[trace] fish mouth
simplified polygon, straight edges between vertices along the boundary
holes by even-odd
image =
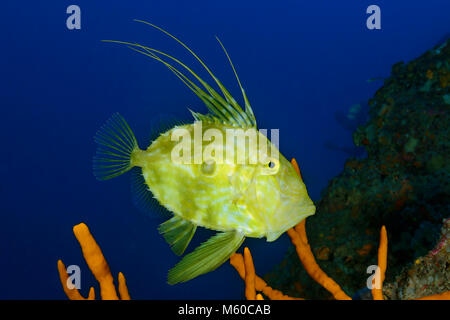
[[[278,227],[276,231],[272,230],[268,230],[266,234],[267,241],[270,242],[274,241],[282,234],[291,228],[295,227],[298,224],[308,217],[315,214],[316,208],[312,201],[310,200],[311,203],[307,204],[302,204],[301,209],[293,209],[289,210],[289,213],[285,214],[283,212],[287,219],[286,223],[279,227]],[[293,212],[297,212],[300,211],[300,214]]]

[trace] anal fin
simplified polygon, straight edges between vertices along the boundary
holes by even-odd
[[[244,234],[234,231],[229,231],[216,234],[203,243],[192,252],[188,254],[177,264],[169,271],[168,278],[168,283],[172,285],[178,283],[190,280],[202,274],[204,274],[214,270],[224,263],[240,246],[245,238]]]
[[[192,238],[196,230],[197,226],[191,222],[190,222],[175,215],[173,217],[160,225],[158,229],[160,233],[164,236],[165,240],[170,244],[171,248],[175,254],[179,255],[183,254],[188,245]]]

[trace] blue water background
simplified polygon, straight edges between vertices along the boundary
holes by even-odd
[[[101,1],[97,0],[25,1],[4,0],[1,4],[0,17],[1,42],[0,61],[1,136],[0,197],[1,230],[0,235],[0,299],[65,299],[57,273],[56,262],[61,258],[66,265],[77,264],[82,268],[82,292],[85,296],[91,284],[98,287],[85,262],[72,231],[72,225],[85,221],[99,243],[115,277],[120,270],[126,275],[131,297],[141,299],[239,299],[243,297],[243,283],[228,262],[215,271],[183,284],[172,286],[166,284],[166,273],[178,260],[155,229],[164,219],[144,215],[132,205],[128,175],[105,182],[96,182],[91,169],[95,146],[93,137],[98,128],[117,110],[126,118],[143,147],[155,118],[164,113],[180,119],[189,119],[188,107],[198,111],[206,110],[201,102],[163,66],[125,48],[100,42],[103,38],[143,43],[181,58],[205,76],[199,65],[177,44],[152,28],[132,21],[136,18],[151,21],[178,36],[197,52],[239,100],[239,91],[233,74],[214,36],[219,36],[230,53],[251,102],[260,128],[280,128],[280,149],[288,159],[296,157],[311,196],[316,201],[329,180],[341,171],[348,154],[325,146],[328,140],[337,146],[352,147],[351,133],[335,120],[335,112],[347,112],[351,105],[367,101],[381,85],[383,81],[367,82],[372,77],[388,77],[392,63],[413,59],[439,42],[450,29],[450,2],[442,0],[414,1],[183,1]],[[249,239],[244,243],[251,248],[258,274],[262,275],[280,262],[290,244],[288,237],[284,235],[270,244],[261,239]],[[82,30],[68,30],[65,24],[67,6],[79,4],[82,14]],[[380,5],[382,15],[382,30],[366,29],[366,8],[372,4]],[[206,232],[198,232],[191,249],[207,236]]]

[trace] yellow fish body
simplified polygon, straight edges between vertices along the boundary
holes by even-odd
[[[116,114],[97,132],[96,141],[99,145],[94,160],[94,173],[98,179],[104,180],[123,174],[135,166],[141,169],[140,179],[137,184],[138,197],[146,201],[153,196],[160,204],[173,213],[173,217],[160,225],[159,230],[177,255],[183,254],[199,225],[219,232],[183,258],[176,266],[169,271],[168,283],[173,284],[186,281],[215,269],[225,262],[241,245],[245,237],[266,237],[268,241],[274,241],[284,232],[315,212],[315,206],[309,197],[305,186],[293,167],[270,141],[256,127],[256,121],[248,100],[237,76],[245,102],[245,112],[198,57],[183,43],[167,32],[151,24],[144,22],[164,32],[187,48],[207,70],[221,90],[223,98],[189,68],[174,58],[157,50],[136,44],[126,43],[130,48],[163,63],[183,81],[205,104],[210,112],[206,115],[192,112],[195,121],[191,124],[173,127],[156,138],[146,150],[141,150],[129,126],[121,116]],[[167,62],[162,57],[176,62],[202,85],[203,90],[177,68]],[[228,139],[229,132],[238,134]],[[237,136],[245,138],[237,144]],[[253,154],[247,150],[254,144]]]

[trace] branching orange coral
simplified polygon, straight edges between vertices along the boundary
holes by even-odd
[[[305,229],[305,220],[304,220],[294,228],[288,229],[288,234],[290,238],[296,249],[297,254],[309,276],[321,285],[333,295],[335,299],[340,300],[352,300],[340,287],[335,281],[326,275],[326,274],[319,266],[316,262],[307,239]]]
[[[414,300],[450,300],[450,291],[447,291],[440,294],[437,294],[424,297],[417,299]]]
[[[350,300],[351,298],[345,294],[345,293],[335,281],[326,275],[326,274],[319,266],[316,262],[307,239],[305,225],[306,219],[293,228],[289,229],[287,232],[296,249],[297,254],[301,261],[307,272],[314,280],[320,284],[333,295],[336,300]],[[301,179],[301,173],[294,157],[291,162]]]
[[[101,296],[102,300],[119,300],[110,270],[101,250],[85,224],[82,223],[73,227],[73,231],[81,247],[86,262],[100,285]],[[305,269],[312,278],[330,292],[338,300],[352,300],[335,281],[326,275],[316,262],[307,239],[305,227],[305,219],[295,227],[288,230],[288,234]],[[230,264],[234,267],[245,282],[245,295],[248,300],[263,300],[262,295],[255,292],[263,292],[270,300],[304,300],[302,299],[285,295],[280,291],[272,288],[261,278],[256,275],[253,260],[249,249],[245,246],[244,255],[235,253],[230,258]],[[376,277],[380,278],[380,288],[371,290],[374,300],[383,300],[382,289],[387,263],[387,247],[388,243],[386,230],[383,225],[380,234],[380,243],[378,253],[378,267]],[[61,283],[68,298],[72,300],[95,300],[95,288],[91,287],[87,298],[83,297],[76,288],[70,290],[67,285],[69,277],[62,261],[58,260],[58,269]],[[118,289],[121,300],[130,300],[125,278],[120,271],[118,277]],[[450,300],[450,291],[421,298],[416,300]],[[301,175],[296,161],[292,159],[295,170]]]
[[[95,298],[95,292],[93,287],[91,287],[89,293],[88,298],[84,298],[79,292],[76,288],[70,289],[67,286],[67,282],[69,278],[65,266],[61,260],[58,260],[57,266],[58,268],[61,284],[62,282],[63,289],[67,296],[70,300],[94,300]]]
[[[100,285],[101,296],[102,300],[119,300],[109,267],[100,248],[91,234],[88,228],[83,222],[73,227],[73,231],[81,247],[85,259],[91,271]],[[81,296],[81,295],[76,288],[70,289],[67,286],[68,275],[65,267],[61,260],[58,260],[58,269],[60,278],[64,291],[70,300],[94,300],[95,298],[94,288],[90,287],[89,295],[87,299]],[[123,274],[119,271],[118,280],[118,287],[121,300],[130,300],[130,296],[126,284],[126,280]]]
[[[384,300],[382,292],[383,283],[385,278],[385,274],[387,266],[387,234],[385,226],[382,226],[380,234],[380,241],[378,253],[378,267],[375,275],[375,279],[379,279],[379,286],[373,286],[372,291],[372,295],[374,300]]]
[[[287,232],[296,249],[297,254],[305,269],[310,276],[327,290],[338,300],[352,300],[340,287],[334,280],[327,276],[325,272],[320,268],[315,259],[308,242],[305,227],[305,219],[296,226],[288,230]],[[246,290],[246,298],[250,300],[262,299],[261,295],[256,295],[256,291],[262,291],[269,299],[276,300],[303,300],[299,298],[295,298],[285,295],[280,291],[270,288],[263,279],[259,278],[255,273],[253,262],[250,251],[247,247],[244,250],[244,258],[239,254],[236,253],[230,257],[230,263],[238,272],[241,278],[245,280]],[[378,268],[374,277],[380,279],[378,290],[375,286],[372,290],[373,300],[383,300],[382,287],[385,275],[387,264],[387,248],[388,244],[386,228],[382,226],[380,234],[380,241],[378,253]],[[450,291],[440,294],[422,298],[419,300],[430,300],[435,299],[446,300],[450,299]],[[301,178],[300,172],[296,160],[293,158],[291,162]]]
[[[272,300],[304,300],[299,298],[293,298],[283,294],[282,292],[271,288],[263,279],[256,275],[254,270],[252,258],[249,250],[246,248],[243,253],[248,252],[247,261],[251,261],[251,264],[245,263],[242,254],[234,253],[230,258],[230,263],[237,271],[242,279],[245,280],[248,274],[252,274],[255,275],[249,277],[246,283],[248,283],[253,277],[254,281],[254,286],[255,291],[259,291],[264,293],[268,297]],[[250,300],[255,300],[255,297],[253,290],[246,290],[246,298]],[[259,294],[260,298],[263,297]],[[258,298],[257,294],[256,298]]]

